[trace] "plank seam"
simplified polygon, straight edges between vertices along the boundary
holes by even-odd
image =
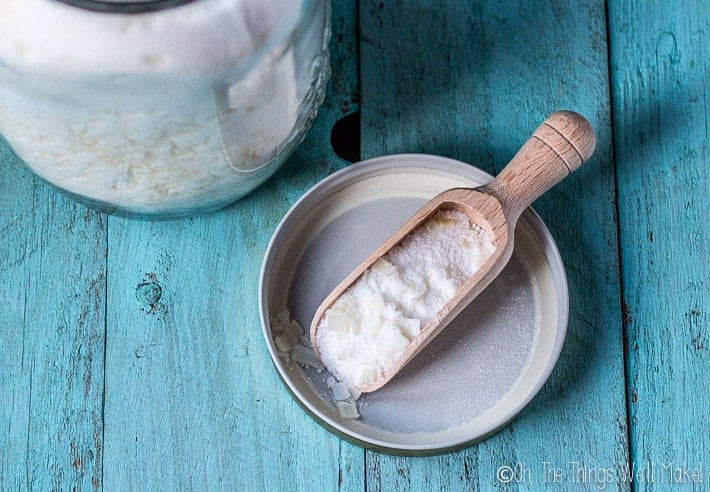
[[[104,323],[103,358],[103,382],[101,412],[101,452],[96,454],[100,455],[101,471],[101,490],[104,491],[104,478],[105,462],[104,458],[106,446],[105,445],[105,429],[106,385],[107,347],[107,338],[108,332],[107,328],[108,322],[108,285],[109,263],[109,229],[110,217],[106,214],[105,241],[105,253],[104,276]]]
[[[624,393],[626,429],[626,454],[627,464],[633,463],[634,453],[631,428],[632,423],[629,385],[630,381],[629,374],[627,324],[623,313],[625,308],[623,271],[621,250],[622,246],[621,235],[621,226],[619,216],[619,178],[618,174],[615,142],[616,136],[614,121],[615,117],[614,99],[614,90],[612,67],[612,40],[609,1],[604,1],[605,17],[607,57],[607,66],[609,94],[609,121],[611,137],[609,142],[614,180],[614,210],[616,226],[617,258],[617,273],[619,289],[618,293],[620,309],[622,314],[620,319],[623,357],[622,355],[624,386]],[[630,490],[637,490],[637,484],[633,480],[630,485]]]

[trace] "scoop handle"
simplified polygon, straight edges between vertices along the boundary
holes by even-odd
[[[495,179],[482,188],[499,199],[507,216],[516,220],[525,208],[544,193],[579,167],[591,157],[596,143],[594,132],[589,122],[582,116],[576,112],[564,110],[552,114],[538,127],[530,138]]]

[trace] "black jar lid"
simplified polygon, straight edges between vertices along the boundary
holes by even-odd
[[[73,6],[85,9],[99,12],[118,13],[128,14],[133,13],[144,13],[167,9],[189,3],[196,0],[57,0],[63,3]]]

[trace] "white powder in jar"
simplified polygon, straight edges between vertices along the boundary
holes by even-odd
[[[135,214],[176,216],[218,208],[244,195],[272,175],[303,136],[322,97],[325,75],[328,7],[325,1],[314,2],[312,9],[292,0],[204,0],[145,14],[98,13],[51,0],[4,0],[0,6],[0,132],[33,171],[59,188],[99,205]]]
[[[359,388],[374,381],[390,368],[410,342],[420,331],[455,295],[461,285],[473,276],[494,252],[495,248],[490,235],[473,222],[465,213],[452,210],[441,210],[416,229],[374,264],[328,308],[318,327],[317,341],[321,359],[330,372],[349,387]]]

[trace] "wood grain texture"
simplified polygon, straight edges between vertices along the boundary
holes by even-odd
[[[534,204],[550,228],[564,258],[570,284],[570,319],[567,339],[558,366],[539,395],[513,423],[487,441],[460,452],[434,458],[416,459],[386,456],[372,452],[367,453],[367,490],[399,488],[490,489],[502,486],[495,477],[499,466],[521,463],[531,469],[530,480],[519,484],[521,489],[539,490],[543,481],[543,461],[565,469],[565,480],[570,481],[569,466],[574,460],[598,467],[624,468],[627,458],[625,399],[618,280],[617,243],[614,202],[614,180],[611,145],[605,11],[604,2],[393,2],[363,1],[360,9],[363,158],[398,152],[424,152],[459,158],[494,173],[506,163],[539,122],[556,109],[569,108],[587,116],[597,131],[597,150],[591,162]],[[615,483],[622,490],[627,484]]]
[[[102,481],[102,433],[106,235],[104,218],[67,199],[33,176],[1,141],[0,144],[0,490],[56,490],[74,487],[89,490],[100,488]]]
[[[663,463],[671,463],[674,468],[694,468],[704,463],[704,484],[695,484],[697,490],[707,487],[710,452],[710,344],[708,328],[710,297],[708,288],[710,248],[707,237],[710,226],[710,158],[708,150],[710,139],[710,9],[706,1],[685,1],[682,8],[671,2],[651,1],[642,3],[611,1],[609,7],[614,121],[623,291],[627,356],[628,402],[630,417],[632,458],[640,467],[649,463],[657,465],[657,482],[638,484],[641,490],[663,490],[669,486],[668,471],[661,468]]]
[[[336,490],[340,488],[362,488],[364,453],[321,428],[296,403],[279,380],[264,343],[258,314],[257,287],[263,254],[274,229],[289,207],[314,183],[346,164],[334,155],[327,136],[336,120],[357,107],[357,66],[354,31],[356,7],[336,1],[333,22],[333,73],[325,102],[305,142],[275,177],[237,204],[214,214],[173,222],[135,222],[112,217],[109,221],[107,339],[104,480],[107,489],[176,490]]]
[[[59,195],[32,175],[0,141],[0,490],[184,489],[315,490],[487,490],[505,488],[495,477],[499,466],[521,464],[531,470],[517,489],[541,490],[544,462],[564,468],[562,487],[600,489],[596,482],[570,484],[570,463],[621,470],[630,456],[637,466],[667,463],[690,468],[702,462],[707,483],[710,410],[708,318],[708,122],[710,11],[702,0],[679,3],[610,1],[608,27],[603,1],[505,2],[361,1],[359,8],[361,64],[358,59],[358,10],[352,1],[333,1],[332,77],[324,104],[305,142],[275,177],[239,204],[213,215],[171,223],[132,222],[96,214]],[[598,149],[589,164],[534,204],[557,240],[569,274],[571,311],[568,337],[557,367],[540,394],[516,420],[489,440],[460,452],[426,458],[393,457],[364,451],[329,434],[304,414],[279,382],[261,337],[256,301],[258,272],[267,242],[282,215],[312,184],[346,164],[331,153],[328,136],[335,120],[359,110],[358,64],[362,75],[362,157],[417,150],[457,158],[496,174],[542,117],[564,106],[583,113],[597,130]],[[624,302],[628,389],[625,395],[620,297]],[[655,483],[637,482],[634,488],[666,490],[659,474]],[[612,163],[610,98],[613,103],[616,172]],[[618,195],[619,238],[616,233],[614,179]],[[628,489],[631,484],[616,480],[605,489]],[[606,57],[611,56],[611,94]],[[616,245],[620,246],[621,292]]]

